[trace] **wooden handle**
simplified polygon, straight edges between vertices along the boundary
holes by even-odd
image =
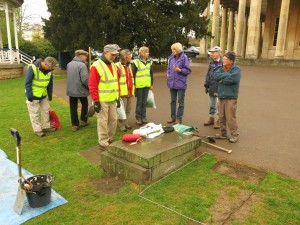
[[[201,140],[201,142],[207,145],[222,151],[228,152],[227,153],[229,154],[233,151],[222,147],[221,147],[217,145],[212,144],[208,142]]]

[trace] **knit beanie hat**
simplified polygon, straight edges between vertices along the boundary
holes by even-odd
[[[236,56],[235,52],[230,51],[228,52],[224,55],[224,56],[228,58],[230,60],[235,61]]]

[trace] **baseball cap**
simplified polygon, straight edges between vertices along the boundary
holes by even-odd
[[[212,48],[207,52],[221,52],[222,51],[220,47],[218,46],[216,46]]]
[[[118,50],[117,46],[114,44],[109,44],[105,46],[104,45],[104,50],[105,52],[109,52],[113,54],[118,54],[119,53]]]
[[[84,55],[88,56],[88,52],[84,50],[80,49],[78,50],[76,50],[75,53],[76,56],[83,55]]]

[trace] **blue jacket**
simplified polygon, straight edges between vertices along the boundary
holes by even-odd
[[[215,81],[214,76],[215,72],[221,67],[222,67],[222,59],[221,57],[217,65],[214,64],[214,61],[211,61],[209,65],[208,71],[205,78],[205,86],[208,87],[209,91],[209,95],[212,96],[216,96],[213,94],[218,93],[218,82]]]
[[[188,75],[192,72],[190,67],[190,63],[188,57],[182,52],[177,59],[173,54],[169,57],[167,71],[167,84],[168,88],[173,89],[186,89],[187,85],[187,75]],[[174,66],[176,65],[183,71],[179,72],[174,71]]]
[[[39,100],[44,98],[47,96],[42,96],[41,98],[34,96],[33,97],[32,86],[32,81],[34,77],[34,74],[31,66],[29,66],[27,71],[25,85],[26,92],[25,94],[27,98],[28,99],[32,99]],[[48,99],[51,101],[52,100],[53,84],[53,76],[51,76],[51,78],[47,88]],[[42,59],[37,59],[33,64],[41,70],[44,74],[49,73],[53,70],[43,70],[41,65]]]
[[[239,86],[241,75],[240,67],[234,64],[233,64],[226,73],[223,68],[224,67],[219,68],[215,73],[215,79],[218,83],[218,98],[221,99],[236,99],[238,98]]]

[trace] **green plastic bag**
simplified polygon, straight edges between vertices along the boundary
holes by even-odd
[[[182,133],[193,132],[197,130],[197,128],[195,127],[185,125],[181,124],[177,124],[173,125],[173,126],[175,130],[176,131]]]

